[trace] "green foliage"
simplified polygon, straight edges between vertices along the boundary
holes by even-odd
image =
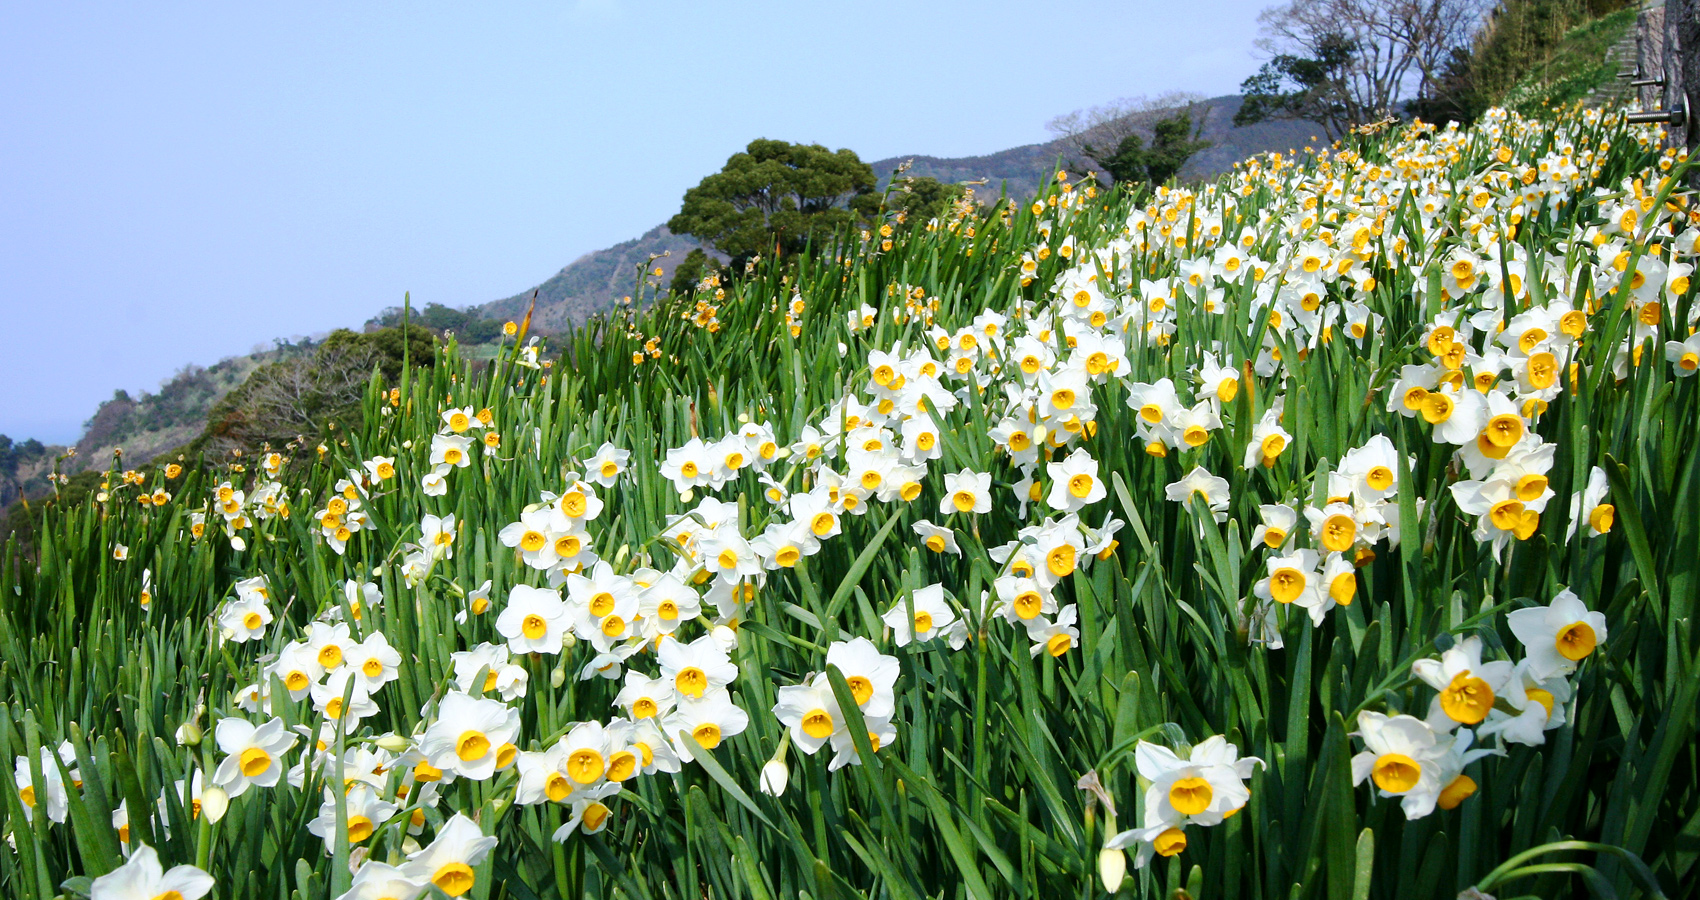
[[[1544,58],[1526,65],[1517,81],[1493,102],[1529,114],[1536,114],[1548,108],[1562,107],[1586,98],[1592,91],[1616,89],[1622,64],[1607,57],[1607,51],[1635,26],[1637,9],[1627,8],[1604,16],[1583,21],[1567,31],[1546,53]]]
[[[1112,152],[1086,144],[1082,151],[1107,172],[1116,183],[1133,184],[1137,183],[1164,184],[1176,175],[1194,154],[1210,147],[1212,143],[1198,138],[1202,124],[1195,130],[1189,110],[1181,110],[1154,123],[1151,146],[1145,147],[1143,138],[1137,133],[1126,135]]]
[[[1433,96],[1414,105],[1411,112],[1427,120],[1469,122],[1490,106],[1504,106],[1529,115],[1573,103],[1596,91],[1612,91],[1616,86],[1619,64],[1607,59],[1607,52],[1635,24],[1636,5],[1622,0],[1505,0],[1477,33],[1471,49],[1455,51]]]
[[[789,255],[799,253],[812,242],[819,244],[859,218],[871,214],[878,206],[873,170],[848,149],[830,151],[822,145],[793,144],[779,140],[756,139],[742,153],[734,154],[723,168],[686,192],[681,210],[667,225],[675,234],[689,234],[732,258],[732,271],[741,271],[746,261],[758,255]]]
[[[402,329],[398,327],[362,333],[341,329],[332,332],[308,355],[293,356],[269,363],[254,371],[241,386],[221,399],[208,414],[205,431],[189,445],[188,456],[239,450],[254,452],[266,447],[278,448],[304,438],[316,441],[335,428],[358,427],[361,397],[374,374],[387,385],[400,381],[404,357]],[[407,332],[410,358],[428,366],[434,358],[436,336],[425,326],[410,326]]]
[[[410,322],[442,336],[452,333],[459,344],[466,346],[495,342],[500,339],[503,320],[481,316],[476,309],[456,309],[437,303],[429,303],[422,309],[412,309]],[[371,324],[386,329],[399,328],[403,322],[403,310],[399,307],[391,307],[373,319]]]
[[[1344,34],[1329,34],[1319,39],[1315,57],[1307,57],[1294,54],[1279,54],[1263,64],[1257,73],[1245,79],[1241,86],[1244,101],[1234,118],[1234,125],[1241,127],[1268,120],[1281,119],[1307,120],[1324,124],[1336,135],[1352,122],[1345,81],[1357,52],[1356,43]]]

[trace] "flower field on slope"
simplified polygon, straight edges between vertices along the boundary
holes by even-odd
[[[23,898],[773,898],[1234,897],[1450,897],[1473,885],[1498,896],[1693,895],[1700,844],[1700,644],[1693,632],[1700,539],[1700,348],[1691,278],[1700,225],[1655,132],[1594,111],[1542,122],[1494,112],[1471,130],[1383,125],[1319,154],[1254,158],[1210,186],[1125,196],[1056,180],[1039,195],[929,223],[892,221],[819,256],[758,263],[746,277],[582,327],[551,366],[523,341],[475,373],[449,350],[393,385],[371,382],[361,428],[261,455],[111,474],[96,503],[48,516],[28,551],[9,547],[0,574],[0,751],[15,767],[0,793],[0,895]]]

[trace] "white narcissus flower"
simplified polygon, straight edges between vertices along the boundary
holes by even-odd
[[[435,559],[452,559],[456,528],[456,517],[452,514],[442,517],[431,514],[427,514],[422,517],[420,546]]]
[[[451,408],[443,411],[441,417],[447,429],[455,434],[462,434],[470,428],[481,427],[483,423],[477,418],[477,413],[471,405],[463,408]]]
[[[509,649],[517,654],[531,652],[557,654],[562,651],[565,637],[571,626],[567,608],[558,591],[517,584],[511,589],[507,606],[497,619],[496,630],[507,639]]]
[[[127,862],[112,871],[93,880],[90,890],[91,900],[157,900],[161,898],[197,900],[207,895],[215,885],[214,879],[206,872],[192,865],[179,865],[165,871],[154,849],[146,845],[138,845]]]
[[[676,490],[681,493],[710,483],[715,466],[711,450],[700,438],[691,438],[684,446],[668,450],[659,471],[662,476],[672,481]]]
[[[687,644],[669,636],[663,638],[656,652],[662,677],[672,683],[681,700],[699,700],[712,691],[723,689],[738,676],[738,667],[730,661],[728,653],[717,643],[712,635],[704,635]]]
[[[33,784],[29,758],[25,756],[16,756],[14,771],[14,785],[23,803],[26,821],[33,821],[33,812],[45,801],[49,822],[64,823],[68,815],[68,799],[62,774],[49,748],[42,747],[40,751],[40,763],[44,784],[39,786]]]
[[[438,832],[431,844],[411,854],[401,871],[407,879],[429,883],[451,898],[461,897],[473,889],[476,881],[475,870],[497,844],[497,837],[484,835],[477,824],[463,814],[455,813]]]
[[[1520,609],[1507,614],[1507,622],[1513,633],[1526,647],[1528,672],[1537,681],[1574,672],[1581,660],[1592,654],[1596,647],[1608,637],[1604,613],[1592,611],[1569,589],[1560,592],[1549,606]]]
[[[889,717],[895,709],[894,685],[899,673],[899,665],[896,657],[881,654],[872,642],[861,636],[847,642],[841,641],[833,642],[828,648],[826,663],[839,669],[860,709],[865,717]]]
[[[1187,504],[1195,494],[1205,501],[1217,522],[1225,522],[1230,499],[1230,487],[1227,480],[1211,474],[1200,466],[1196,466],[1180,480],[1165,486],[1165,494],[1168,500]]]
[[[570,803],[570,819],[552,834],[551,839],[558,843],[563,843],[575,833],[594,834],[605,829],[611,816],[611,809],[601,801],[618,794],[621,788],[619,784],[610,782],[575,794]]]
[[[681,760],[689,762],[694,760],[695,747],[691,743],[680,738],[681,733],[686,734],[704,751],[712,751],[725,740],[744,731],[748,724],[748,715],[732,701],[727,691],[720,689],[705,694],[700,700],[682,696],[674,711],[664,718],[665,732],[674,738],[674,746]]]
[[[1683,378],[1695,376],[1696,371],[1700,371],[1700,333],[1696,333],[1683,341],[1668,341],[1665,345],[1665,358],[1673,364],[1674,375]]]
[[[1084,448],[1075,449],[1064,461],[1047,463],[1047,473],[1053,484],[1046,501],[1051,508],[1066,512],[1074,512],[1105,497],[1106,491],[1103,481],[1099,477],[1099,465]]]
[[[344,719],[347,730],[352,731],[360,721],[379,712],[379,706],[370,699],[369,693],[361,688],[358,673],[346,667],[328,674],[324,682],[313,686],[310,692],[314,708],[332,722]],[[349,690],[350,679],[356,680],[353,689]]]
[[[437,769],[475,780],[489,779],[498,769],[506,769],[518,752],[512,741],[519,735],[519,711],[493,699],[475,698],[457,691],[446,694],[439,705],[435,719],[428,727],[420,742],[420,750],[429,764]]]
[[[381,862],[368,861],[356,872],[350,890],[338,896],[335,900],[416,900],[426,889],[425,882],[408,877],[400,868]]]
[[[388,683],[397,679],[402,656],[388,641],[382,632],[374,631],[348,652],[348,663],[351,671],[355,672],[358,678],[356,690],[369,694],[375,692]]]
[[[675,706],[679,695],[671,678],[651,678],[636,670],[628,670],[624,675],[624,685],[615,699],[616,704],[628,712],[632,719],[641,721],[664,715]]]
[[[790,730],[792,742],[805,754],[813,755],[828,743],[833,734],[844,726],[844,718],[827,677],[821,673],[805,684],[780,687],[777,692],[777,701],[771,709],[775,717]]]
[[[1077,608],[1075,604],[1068,604],[1059,609],[1055,621],[1048,621],[1041,617],[1033,619],[1025,623],[1032,644],[1029,648],[1030,657],[1036,657],[1042,651],[1054,657],[1060,657],[1073,647],[1078,645],[1080,633],[1076,626]]]
[[[1292,441],[1292,435],[1284,429],[1274,417],[1267,417],[1254,426],[1251,437],[1246,446],[1242,468],[1253,469],[1260,465],[1268,468],[1272,466]]]
[[[1477,732],[1483,736],[1498,734],[1505,742],[1540,747],[1545,741],[1544,732],[1559,728],[1566,722],[1566,705],[1573,696],[1573,688],[1562,674],[1545,679],[1535,679],[1530,675],[1527,659],[1517,665],[1507,684],[1503,699],[1516,714],[1510,715],[1497,709],[1491,712],[1488,720]]]
[[[575,786],[562,769],[568,749],[559,742],[554,746],[540,752],[519,750],[513,767],[519,778],[515,790],[515,802],[521,805],[537,805],[547,802],[564,803],[572,796]]]
[[[1513,663],[1503,660],[1484,663],[1481,658],[1483,646],[1480,637],[1470,636],[1462,639],[1442,653],[1441,659],[1421,659],[1413,663],[1411,672],[1439,693],[1432,701],[1427,723],[1436,732],[1448,732],[1460,725],[1475,725],[1485,721],[1493,707],[1496,698],[1504,692],[1513,670]]]
[[[1272,557],[1266,560],[1268,575],[1254,585],[1254,594],[1262,600],[1272,600],[1284,604],[1298,603],[1307,607],[1316,606],[1322,588],[1321,577],[1317,570],[1320,560],[1316,551],[1308,549],[1298,549],[1292,555]]]
[[[1610,490],[1608,476],[1602,468],[1596,466],[1591,469],[1588,481],[1583,490],[1572,494],[1568,516],[1569,524],[1567,538],[1574,538],[1585,520],[1589,537],[1598,537],[1609,533],[1614,523],[1615,515],[1615,506],[1605,502]]]
[[[1251,795],[1244,782],[1263,761],[1255,757],[1238,758],[1237,747],[1218,734],[1192,746],[1187,759],[1182,759],[1168,748],[1141,740],[1136,747],[1136,763],[1141,779],[1151,782],[1143,799],[1149,816],[1152,809],[1164,822],[1215,825],[1240,810]]]
[[[957,616],[945,601],[942,584],[933,584],[914,591],[910,600],[900,601],[882,616],[882,621],[893,630],[894,638],[898,646],[906,646],[913,641],[926,641],[941,635],[951,635],[953,646],[959,648],[966,637],[965,629],[956,628]],[[913,606],[913,618],[909,613]]]
[[[1347,452],[1341,460],[1338,473],[1351,479],[1353,493],[1363,502],[1377,501],[1396,491],[1400,464],[1396,448],[1386,436],[1378,434],[1373,436],[1360,447]]]
[[[296,736],[287,730],[282,718],[274,718],[257,727],[242,718],[226,717],[215,726],[215,737],[220,750],[227,755],[214,773],[213,781],[233,798],[240,796],[253,786],[268,788],[275,785],[284,771],[282,757],[296,742]]]
[[[846,765],[862,765],[853,736],[848,730],[839,730],[832,735],[830,741],[835,753],[833,760],[828,763],[828,772],[835,771]],[[871,750],[877,752],[884,747],[888,747],[896,740],[897,734],[889,716],[863,718]]]
[[[587,478],[602,487],[607,488],[613,487],[617,482],[619,477],[626,469],[631,455],[630,451],[618,448],[610,442],[604,442],[592,456],[584,462]]]
[[[396,473],[394,467],[395,457],[376,456],[362,463],[369,475],[374,482],[382,482],[394,477]]]
[[[263,597],[248,597],[234,600],[226,604],[219,614],[219,623],[222,630],[228,633],[228,639],[236,644],[263,638],[266,626],[274,619]]]
[[[1270,549],[1281,550],[1291,542],[1298,522],[1298,513],[1293,507],[1283,504],[1267,504],[1259,506],[1261,522],[1258,528],[1252,533],[1252,543],[1254,547],[1260,544]]]
[[[435,467],[421,478],[421,486],[423,493],[427,496],[445,496],[448,488],[446,474],[451,467],[447,463]]]
[[[469,449],[473,440],[469,438],[455,435],[437,434],[432,437],[429,461],[434,466],[447,466],[457,468],[464,468],[470,465],[471,459]]]
[[[1367,777],[1388,797],[1397,796],[1408,819],[1422,818],[1432,812],[1446,784],[1441,781],[1444,758],[1451,752],[1454,736],[1436,734],[1425,722],[1409,715],[1386,716],[1380,713],[1365,711],[1358,716],[1359,733],[1367,749],[1352,758],[1353,782],[1360,785]]]
[[[327,854],[333,852],[336,841],[336,818],[339,799],[346,804],[346,836],[349,845],[360,844],[370,838],[378,827],[391,817],[398,809],[395,804],[382,799],[370,784],[356,780],[340,799],[332,788],[326,787],[318,816],[308,824],[309,832],[324,839]]]
[[[480,692],[484,694],[498,693],[501,699],[506,703],[526,695],[529,675],[523,667],[510,663],[510,650],[506,647],[485,642],[478,645],[471,650],[451,653],[451,664],[456,685],[459,690],[470,694],[479,671],[486,671]]]
[[[965,468],[957,473],[948,473],[944,476],[945,496],[940,500],[939,509],[941,515],[948,515],[954,512],[963,513],[988,513],[991,509],[991,498],[990,494],[991,478],[990,473],[978,473]]]

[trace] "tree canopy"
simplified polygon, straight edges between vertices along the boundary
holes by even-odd
[[[1178,173],[1192,155],[1211,146],[1211,142],[1199,139],[1189,110],[1181,110],[1154,123],[1151,143],[1148,147],[1139,133],[1131,133],[1122,138],[1113,149],[1097,147],[1089,143],[1083,145],[1083,153],[1105,170],[1116,183],[1139,183],[1161,184],[1168,181]]]
[[[757,139],[727,161],[725,167],[685,193],[681,211],[669,220],[668,229],[677,234],[688,234],[731,257],[733,271],[741,270],[744,262],[760,254],[793,254],[878,208],[875,172],[850,149],[831,151],[819,144],[794,144],[779,140]]]
[[[1271,119],[1297,119],[1320,123],[1336,136],[1364,115],[1358,104],[1353,103],[1346,85],[1347,74],[1356,57],[1356,46],[1352,40],[1336,32],[1321,37],[1312,55],[1277,54],[1241,84],[1244,101],[1233,120],[1237,127]]]

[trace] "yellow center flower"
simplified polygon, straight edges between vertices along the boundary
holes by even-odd
[[[1417,786],[1421,773],[1421,765],[1406,754],[1388,753],[1379,756],[1373,764],[1372,777],[1377,786],[1390,793],[1397,794],[1406,792]]]
[[[1558,631],[1555,637],[1555,646],[1559,654],[1572,661],[1578,661],[1588,656],[1594,651],[1597,641],[1596,634],[1590,625],[1580,621],[1569,624]]]
[[[1197,777],[1187,777],[1175,781],[1169,791],[1169,800],[1176,810],[1184,815],[1198,815],[1207,809],[1213,797],[1213,790],[1207,780]]]
[[[1475,724],[1483,720],[1493,705],[1495,697],[1492,689],[1484,680],[1467,672],[1459,672],[1440,694],[1442,709],[1455,721],[1465,724]]]
[[[449,862],[438,868],[432,875],[431,882],[446,895],[452,898],[460,897],[471,890],[475,881],[473,870],[463,862]]]

